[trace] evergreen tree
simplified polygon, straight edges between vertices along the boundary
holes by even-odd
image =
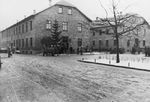
[[[52,45],[57,46],[61,44],[61,35],[60,37],[61,31],[60,32],[59,28],[60,27],[57,20],[54,20],[54,23],[52,24],[51,33],[51,38],[52,42],[51,40],[52,44]]]

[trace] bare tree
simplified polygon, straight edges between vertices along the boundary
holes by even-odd
[[[135,29],[140,29],[143,25],[148,24],[145,19],[144,19],[136,14],[123,14],[123,12],[118,10],[118,8],[117,8],[120,2],[120,0],[116,2],[114,1],[116,0],[112,0],[111,5],[112,6],[111,11],[113,15],[113,17],[109,18],[108,17],[108,10],[106,10],[106,9],[102,4],[100,0],[99,0],[101,7],[105,10],[106,16],[105,18],[100,19],[103,23],[105,25],[109,25],[107,26],[110,30],[111,28],[111,32],[106,32],[110,35],[116,39],[116,52],[117,54],[116,59],[116,63],[119,63],[120,62],[119,55],[119,38],[125,36],[129,36],[133,35],[135,36],[139,36],[135,31],[137,30]]]

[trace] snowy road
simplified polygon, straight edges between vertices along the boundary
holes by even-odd
[[[0,102],[150,102],[150,73],[146,72],[131,70],[123,69],[112,67],[82,63],[76,60],[83,58],[81,56],[77,56],[73,55],[69,56],[67,55],[63,55],[59,57],[46,57],[30,55],[15,55],[11,58],[7,58],[3,53],[2,58],[2,63],[3,61],[2,69],[0,72]],[[87,55],[87,56],[91,57],[91,55]]]

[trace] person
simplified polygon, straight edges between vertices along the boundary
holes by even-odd
[[[79,46],[77,49],[77,54],[79,54]]]
[[[80,50],[80,55],[83,55],[83,47],[81,45]]]
[[[7,49],[8,57],[11,57],[11,50],[9,46],[8,47]]]

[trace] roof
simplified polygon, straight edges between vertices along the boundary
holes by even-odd
[[[31,15],[18,22],[3,30],[1,31],[4,31],[14,26],[27,20],[32,18],[37,15],[53,7],[54,6],[58,5],[65,6],[72,7],[76,9],[87,19],[91,22],[93,21],[89,18],[77,8],[75,6],[68,2],[64,0],[60,0],[60,1],[56,3],[56,4],[41,11],[33,15]]]
[[[79,11],[83,16],[91,22],[93,21],[89,18],[77,8],[72,4],[64,0],[60,0],[60,1],[55,4],[55,5],[59,5],[64,6],[73,7]]]
[[[61,5],[65,6],[76,7],[70,3],[65,1],[66,0],[62,0],[58,2],[54,5]]]
[[[17,25],[25,21],[29,20],[35,16],[36,15],[31,15],[27,17],[16,23],[1,31],[2,32],[10,28],[12,28],[12,27]]]

